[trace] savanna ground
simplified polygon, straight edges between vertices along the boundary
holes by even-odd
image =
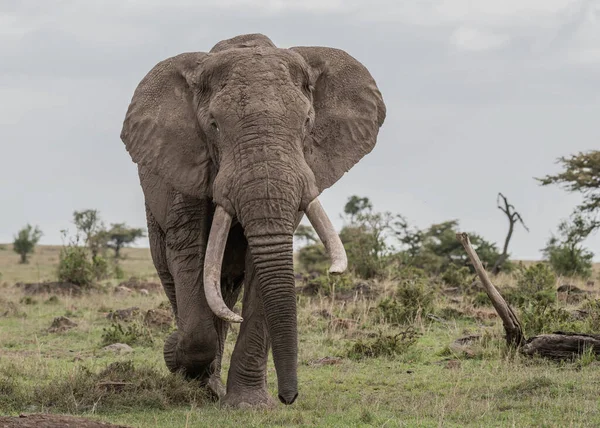
[[[600,426],[600,364],[590,354],[570,362],[559,363],[524,357],[506,350],[502,327],[490,306],[473,306],[473,300],[455,289],[452,295],[435,287],[433,309],[427,313],[418,311],[410,327],[383,320],[378,314],[377,304],[397,288],[396,279],[363,283],[336,283],[338,288],[323,288],[314,295],[298,294],[299,354],[299,397],[295,405],[268,410],[223,410],[201,392],[195,384],[168,373],[162,358],[163,341],[173,324],[146,324],[148,310],[168,307],[163,291],[129,280],[129,290],[114,291],[121,280],[104,281],[101,289],[79,296],[44,292],[30,295],[15,283],[54,280],[60,247],[39,246],[28,265],[18,265],[18,256],[6,245],[0,255],[0,415],[43,413],[71,414],[133,427],[178,426],[336,426]],[[127,278],[133,276],[157,283],[148,249],[126,249],[121,264]],[[138,306],[128,321],[116,321],[106,318],[111,311]],[[238,328],[234,325],[228,337],[223,374],[224,379]],[[596,286],[559,278],[557,285],[569,283],[592,292],[587,298],[597,298]],[[55,318],[64,316],[77,325],[64,325],[54,332],[48,331]],[[461,346],[453,343],[457,338],[478,334],[482,337]],[[494,281],[501,287],[510,287],[514,277],[505,274]],[[119,351],[104,348],[114,342],[129,343],[132,348]],[[276,395],[273,363],[269,364],[269,388]],[[563,308],[574,310],[581,302],[559,299]],[[148,287],[148,294],[135,289]]]

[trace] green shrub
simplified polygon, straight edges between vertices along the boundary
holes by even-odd
[[[354,282],[352,276],[347,273],[340,275],[333,275],[325,274],[306,280],[306,287],[310,288],[312,294],[320,294],[326,296],[331,296],[334,294],[350,291]]]
[[[505,291],[505,298],[512,304],[521,307],[531,304],[535,306],[545,307],[556,302],[556,276],[548,265],[543,263],[537,263],[526,268],[525,269],[522,265],[517,273],[516,289]]]
[[[581,309],[584,315],[582,321],[582,326],[579,331],[584,333],[597,334],[600,332],[600,300],[597,299],[593,300],[588,300],[582,305]]]
[[[592,267],[594,254],[590,251],[581,247],[568,244],[564,244],[550,243],[544,250],[545,256],[555,272],[559,275],[573,277],[588,278],[592,276]]]
[[[68,282],[85,287],[90,286],[94,278],[94,268],[93,263],[89,260],[87,251],[84,247],[72,246],[66,246],[61,249],[58,268],[58,277],[59,281]]]
[[[119,264],[115,264],[114,269],[114,275],[116,279],[121,280],[125,278],[125,273],[123,269],[121,268]]]
[[[114,322],[109,328],[103,328],[103,332],[101,337],[103,346],[104,346],[116,343],[122,343],[132,345],[150,346],[154,341],[150,332],[145,326],[138,322],[132,323],[124,327],[120,322]]]
[[[14,238],[13,245],[13,251],[20,255],[20,263],[24,264],[28,262],[29,255],[33,253],[36,246],[43,234],[37,226],[35,228],[28,224],[22,228]]]
[[[451,264],[443,273],[441,277],[445,284],[452,287],[458,287],[464,289],[471,283],[471,279],[473,275],[468,267],[464,266],[460,267],[453,264]]]
[[[110,278],[110,273],[109,264],[106,258],[100,256],[96,256],[92,258],[92,274],[95,279],[99,281],[102,280]]]
[[[579,327],[580,323],[574,320],[570,313],[563,308],[553,305],[542,306],[540,305],[531,304],[521,309],[520,319],[525,335],[529,337],[545,333],[551,333],[557,331],[577,331]]]
[[[25,296],[20,299],[20,303],[22,304],[29,305],[35,305],[38,303],[37,300],[36,300],[30,296]]]
[[[415,344],[419,337],[419,333],[411,327],[396,334],[385,334],[380,332],[374,337],[363,339],[359,339],[352,343],[347,352],[349,358],[357,360],[365,358],[375,358],[384,356],[391,357],[402,354]]]
[[[300,270],[304,272],[311,273],[326,274],[330,262],[323,244],[310,244],[312,245],[307,245],[299,249],[298,254],[298,259]]]
[[[410,267],[399,271],[397,275],[399,283],[395,291],[394,296],[383,299],[377,306],[377,311],[378,319],[388,322],[401,324],[413,322],[419,313],[428,313],[433,312],[434,294],[424,270]]]
[[[472,302],[473,306],[477,307],[490,306],[492,305],[491,301],[486,292],[482,291],[478,291],[472,299]],[[508,301],[510,301],[503,291],[502,296]]]

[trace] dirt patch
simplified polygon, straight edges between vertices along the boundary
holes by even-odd
[[[91,420],[83,418],[64,415],[36,414],[26,415],[22,415],[13,417],[0,417],[0,427],[5,428],[19,427],[20,428],[112,428],[130,428],[123,425],[116,425],[108,423]]]
[[[144,319],[144,324],[149,327],[165,329],[171,328],[173,320],[172,312],[168,310],[164,309],[151,309],[146,312]]]
[[[66,317],[62,316],[54,319],[51,326],[48,330],[49,333],[57,333],[66,331],[71,329],[77,326],[77,324]]]
[[[132,347],[126,344],[120,343],[115,343],[104,347],[103,349],[107,351],[112,351],[118,354],[123,354],[130,353],[134,351]]]
[[[31,295],[40,294],[50,294],[71,295],[78,296],[83,293],[83,289],[78,285],[67,282],[44,282],[40,283],[16,283],[15,286],[22,289],[23,293]]]
[[[327,356],[329,357],[325,357],[318,359],[309,361],[308,364],[312,366],[334,365],[342,364],[343,361],[342,358],[336,357],[331,357]]]
[[[153,293],[157,293],[161,292],[163,288],[160,283],[143,281],[138,278],[133,277],[128,280],[120,283],[117,287],[126,287],[127,289],[134,290],[143,294],[147,294],[141,290],[146,290],[146,292]]]
[[[0,298],[0,317],[20,317],[25,318],[26,314],[20,311],[18,305],[14,302],[10,301]]]
[[[112,320],[131,321],[135,319],[140,313],[139,307],[129,307],[131,308],[119,309],[112,311],[107,314],[106,318]]]

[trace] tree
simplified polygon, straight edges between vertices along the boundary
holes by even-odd
[[[521,223],[525,230],[529,231],[522,218],[519,212],[517,212],[512,204],[509,204],[507,198],[502,193],[498,193],[497,200],[497,207],[507,216],[509,223],[509,228],[504,244],[503,251],[496,261],[492,269],[492,274],[497,275],[508,258],[508,249],[509,243],[514,231],[514,227],[517,222]],[[502,205],[500,202],[500,197],[503,201]]]
[[[583,197],[583,201],[580,205],[576,207],[574,214],[579,216],[586,221],[584,229],[589,231],[588,234],[600,227],[600,222],[596,216],[600,210],[600,151],[596,150],[585,152],[580,152],[569,157],[560,157],[557,162],[562,164],[563,171],[554,175],[548,175],[542,178],[536,178],[543,186],[555,184],[559,185],[569,192],[576,193],[581,193]]]
[[[374,277],[382,273],[386,265],[387,257],[393,253],[394,248],[391,243],[397,234],[397,225],[405,223],[405,219],[399,215],[395,215],[390,212],[374,212],[372,202],[366,197],[360,197],[353,195],[348,199],[343,211],[347,215],[349,223],[340,230],[340,237],[347,253],[349,265],[353,268],[356,274],[366,279]]]
[[[13,247],[14,252],[20,255],[20,263],[24,264],[28,262],[28,256],[34,252],[35,247],[43,234],[37,226],[34,228],[29,224],[22,228],[14,238]]]
[[[94,209],[90,209],[86,210],[73,212],[73,220],[77,230],[84,235],[84,241],[90,250],[93,258],[95,260],[98,254],[106,244],[107,234],[105,233],[105,228],[99,217],[99,212]]]
[[[588,278],[592,275],[592,262],[594,255],[592,252],[582,247],[581,244],[590,233],[588,222],[580,215],[575,215],[571,221],[563,220],[558,227],[558,231],[559,237],[553,236],[550,238],[546,246],[542,251],[544,255],[556,273],[560,275]]]
[[[367,211],[372,211],[372,204],[368,197],[359,197],[356,195],[352,195],[348,200],[344,207],[344,213],[350,217],[350,222],[353,223],[355,222],[356,216]]]
[[[120,251],[123,247],[131,244],[140,238],[145,236],[144,230],[140,228],[130,228],[124,223],[113,223],[108,231],[104,232],[106,235],[106,244],[108,248],[112,248],[115,252],[115,258],[120,258]]]
[[[317,243],[317,238],[316,233],[312,226],[304,225],[299,225],[296,230],[294,234],[295,237],[301,240],[304,240],[306,245]]]
[[[441,223],[432,225],[426,230],[422,232],[422,243],[419,251],[416,256],[412,259],[411,264],[433,274],[439,274],[445,271],[452,265],[459,267],[466,266],[473,270],[468,258],[464,252],[462,245],[456,238],[459,223],[458,220],[452,220]],[[493,264],[499,256],[495,244],[488,242],[482,237],[474,233],[469,233],[471,243],[479,255],[484,265],[488,266]]]

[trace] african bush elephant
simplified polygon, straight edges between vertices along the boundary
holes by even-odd
[[[340,240],[317,198],[374,147],[386,110],[382,96],[367,68],[343,51],[324,47],[277,48],[267,36],[251,33],[218,42],[209,52],[183,53],[160,62],[143,79],[136,89],[124,120],[121,137],[133,161],[137,164],[145,205],[153,261],[176,316],[177,330],[165,340],[164,357],[168,369],[199,379],[227,405],[271,406],[273,402],[266,389],[266,365],[270,346],[277,374],[279,400],[290,405],[297,398],[297,337],[296,302],[293,269],[293,233],[305,213],[315,229],[332,259],[331,273],[346,270],[346,256]],[[221,382],[221,362],[229,322],[242,322],[232,357],[226,387]],[[232,311],[240,292],[244,283],[242,317]]]

